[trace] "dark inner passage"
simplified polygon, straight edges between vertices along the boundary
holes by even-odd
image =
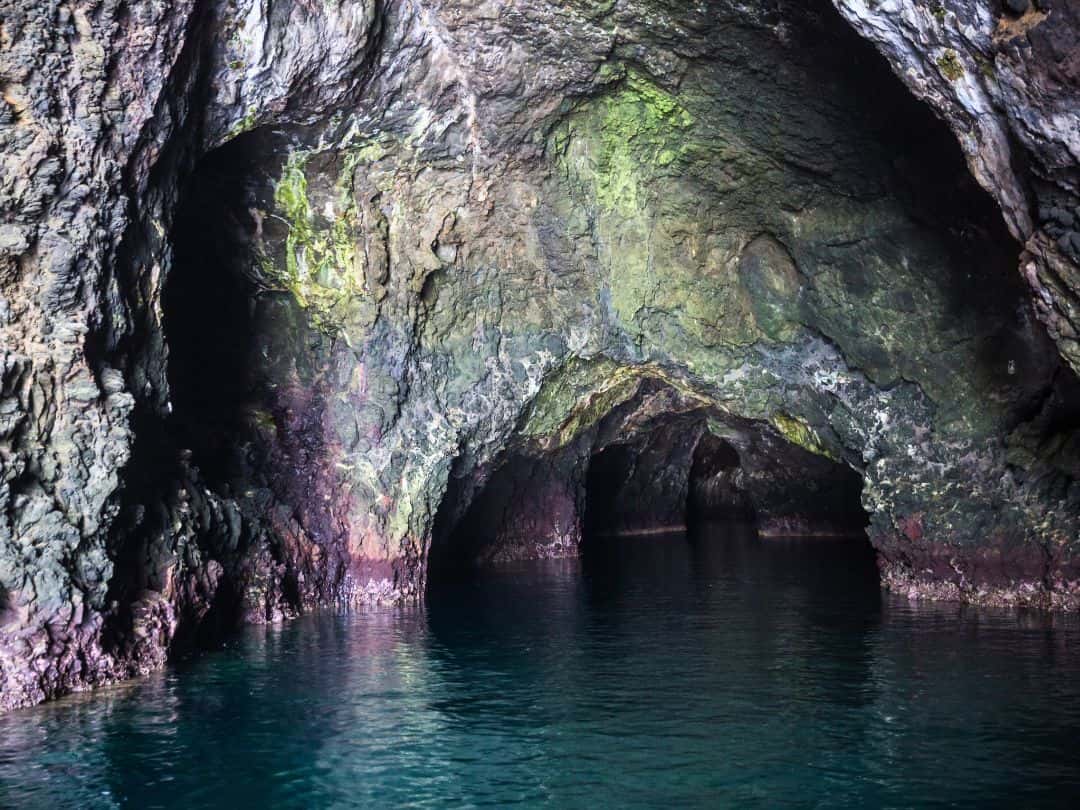
[[[688,520],[699,518],[730,518],[735,520],[753,518],[753,505],[748,496],[740,487],[741,458],[737,449],[727,440],[716,436],[710,432],[705,432],[700,438],[694,452],[689,477],[690,492],[687,506]]]
[[[256,287],[244,270],[252,264],[252,236],[259,228],[252,215],[256,207],[269,208],[268,200],[258,200],[262,187],[257,181],[262,141],[254,136],[242,136],[205,156],[196,167],[181,198],[173,228],[174,263],[163,294],[164,326],[169,349],[168,371],[173,412],[171,423],[180,446],[190,449],[202,474],[215,485],[224,485],[233,477],[233,452],[245,428],[244,411],[251,406],[253,379],[251,356],[256,336]]]
[[[606,546],[620,538],[656,536],[657,542],[666,542],[665,536],[692,534],[718,522],[741,526],[740,536],[852,538],[864,553],[870,548],[866,536],[867,516],[861,505],[861,475],[849,466],[790,442],[770,424],[737,418],[696,404],[688,408],[679,394],[659,380],[645,380],[634,397],[620,405],[569,445],[545,452],[518,447],[487,471],[464,477],[453,477],[439,514],[429,555],[429,584],[465,573],[479,564],[520,559],[573,556],[596,544]]]
[[[221,613],[184,626],[231,628],[242,618],[272,619],[299,612],[304,605],[332,603],[342,570],[339,532],[326,499],[313,496],[322,454],[322,405],[314,381],[326,366],[331,339],[316,329],[305,310],[272,270],[285,260],[281,251],[291,226],[275,213],[275,188],[293,136],[283,131],[253,130],[202,157],[181,192],[170,238],[175,253],[163,295],[163,321],[167,345],[171,413],[161,426],[162,440],[155,457],[168,453],[178,459],[173,490],[190,500],[191,530],[201,553],[222,565],[212,609]],[[294,537],[281,529],[283,523],[319,548],[306,558],[289,543]],[[137,563],[148,555],[134,542],[131,556]],[[170,504],[160,514],[168,521],[169,510],[182,508]],[[280,574],[264,575],[271,565]]]
[[[114,566],[107,601],[117,607],[105,630],[105,645],[122,658],[128,649],[146,644],[144,626],[154,616],[144,603],[146,595],[176,592],[177,630],[169,641],[170,654],[214,642],[240,622],[238,569],[247,538],[238,513],[221,511],[217,497],[234,494],[238,483],[247,488],[255,480],[250,465],[237,463],[252,444],[244,413],[255,386],[251,360],[257,344],[259,296],[244,271],[251,266],[252,236],[258,229],[251,211],[259,205],[257,180],[269,165],[262,138],[253,132],[203,156],[182,185],[168,236],[173,255],[162,296],[162,336],[151,330],[133,342],[131,365],[152,367],[155,379],[162,362],[167,362],[169,414],[141,402],[134,415],[136,440],[125,473],[124,498],[108,544]],[[173,572],[189,567],[198,573],[182,581]],[[177,554],[190,555],[183,566],[176,566]],[[134,390],[144,390],[135,375]],[[202,566],[208,558],[217,565]]]
[[[850,467],[787,441],[769,426],[724,415],[723,423],[707,411],[693,411],[669,420],[663,416],[646,432],[602,448],[590,461],[586,486],[585,539],[606,535],[643,534],[682,530],[702,522],[724,520],[752,523],[763,536],[863,536],[868,519],[861,505],[861,476]]]

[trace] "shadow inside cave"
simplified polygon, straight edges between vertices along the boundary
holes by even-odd
[[[281,136],[256,129],[202,156],[180,186],[168,239],[173,259],[162,290],[161,336],[151,333],[133,350],[150,369],[164,364],[168,386],[167,407],[140,400],[134,415],[136,441],[125,474],[124,505],[109,544],[115,565],[107,599],[118,607],[106,630],[107,645],[120,649],[139,640],[133,626],[147,594],[168,593],[178,553],[195,570],[214,560],[213,583],[188,584],[189,592],[179,599],[177,628],[170,642],[170,656],[216,643],[242,621],[242,597],[236,571],[249,538],[239,512],[222,509],[223,499],[267,487],[266,469],[272,450],[273,422],[265,405],[267,386],[266,363],[259,359],[274,328],[273,312],[296,309],[285,296],[265,294],[251,274],[265,231],[284,226],[263,222],[261,212],[272,209],[273,173],[285,154]],[[171,537],[181,533],[187,542],[177,546]]]
[[[173,265],[163,292],[164,328],[169,350],[168,374],[173,411],[169,424],[179,445],[190,450],[201,473],[215,486],[226,486],[238,476],[236,449],[248,429],[259,382],[253,357],[259,339],[258,289],[250,272],[263,226],[258,211],[272,209],[271,186],[264,174],[274,148],[264,134],[258,131],[241,136],[206,155],[196,166],[181,197],[172,231]]]
[[[700,536],[703,526],[739,527],[740,538],[749,530],[756,539],[847,539],[860,555],[870,549],[866,533],[868,518],[861,504],[862,475],[847,464],[789,441],[770,423],[739,418],[686,399],[660,380],[644,379],[635,393],[568,445],[546,452],[522,444],[477,476],[453,477],[440,509],[428,559],[428,586],[470,576],[488,563],[609,553],[623,542],[667,542]]]

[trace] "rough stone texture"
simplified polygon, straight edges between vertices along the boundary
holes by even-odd
[[[484,498],[505,504],[497,535],[544,538],[528,554],[572,542],[589,458],[606,444],[604,420],[639,395],[644,379],[674,392],[666,419],[699,408],[744,438],[739,456],[766,458],[780,440],[857,471],[886,584],[939,597],[1075,608],[1080,598],[1077,388],[1077,227],[1076,12],[1067,0],[1051,0],[1015,20],[984,1],[837,3],[851,29],[828,3],[548,2],[237,0],[0,3],[0,709],[158,667],[169,651],[241,620],[270,621],[324,604],[387,602],[422,593],[428,548]],[[914,101],[855,30],[881,48],[903,80],[956,131],[973,174],[993,195],[1015,240],[969,177],[950,133]]]
[[[0,709],[33,702],[81,684],[109,679],[141,665],[112,657],[100,644],[113,565],[107,550],[107,530],[117,511],[113,497],[131,450],[133,397],[122,372],[99,353],[98,337],[106,319],[125,319],[109,281],[119,255],[119,237],[127,223],[132,165],[151,163],[172,123],[164,112],[173,77],[182,67],[193,3],[26,3],[15,0],[0,6],[0,217],[0,462],[0,583]],[[147,617],[146,635],[159,634],[160,617]]]

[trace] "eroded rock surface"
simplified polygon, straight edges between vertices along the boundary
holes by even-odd
[[[1080,7],[1071,0],[944,0],[935,3],[916,0],[833,0],[846,19],[885,54],[899,76],[916,95],[934,107],[956,134],[974,176],[998,203],[1013,235],[1026,246],[1020,260],[1021,272],[1031,286],[1033,305],[1073,370],[1080,369],[1080,174]]]
[[[411,0],[28,3],[0,3],[0,463],[0,709],[158,667],[168,652],[242,620],[271,621],[325,604],[391,602],[423,593],[428,555],[461,524],[497,540],[469,552],[485,559],[573,553],[584,523],[589,464],[614,447],[669,460],[625,479],[624,498],[662,490],[676,506],[692,496],[695,457],[712,482],[697,493],[737,508],[744,497],[781,529],[817,521],[782,482],[775,459],[844,466],[858,475],[885,583],[912,593],[991,604],[1080,605],[1077,259],[1077,18],[1069,0],[1046,0],[1017,15],[986,1],[805,3],[557,2],[475,3]],[[696,454],[702,442],[722,442],[740,457],[737,477],[716,447],[709,463]]]

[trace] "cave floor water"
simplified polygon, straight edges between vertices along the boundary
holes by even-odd
[[[361,613],[313,615],[281,626],[248,629],[221,649],[149,677],[0,717],[0,806],[21,808],[288,807],[547,805],[558,807],[987,807],[1080,806],[1080,628],[1075,617],[911,603],[878,591],[868,550],[835,540],[759,540],[740,526],[713,526],[693,534],[603,541],[579,561],[548,561],[505,567],[435,589],[422,607]]]

